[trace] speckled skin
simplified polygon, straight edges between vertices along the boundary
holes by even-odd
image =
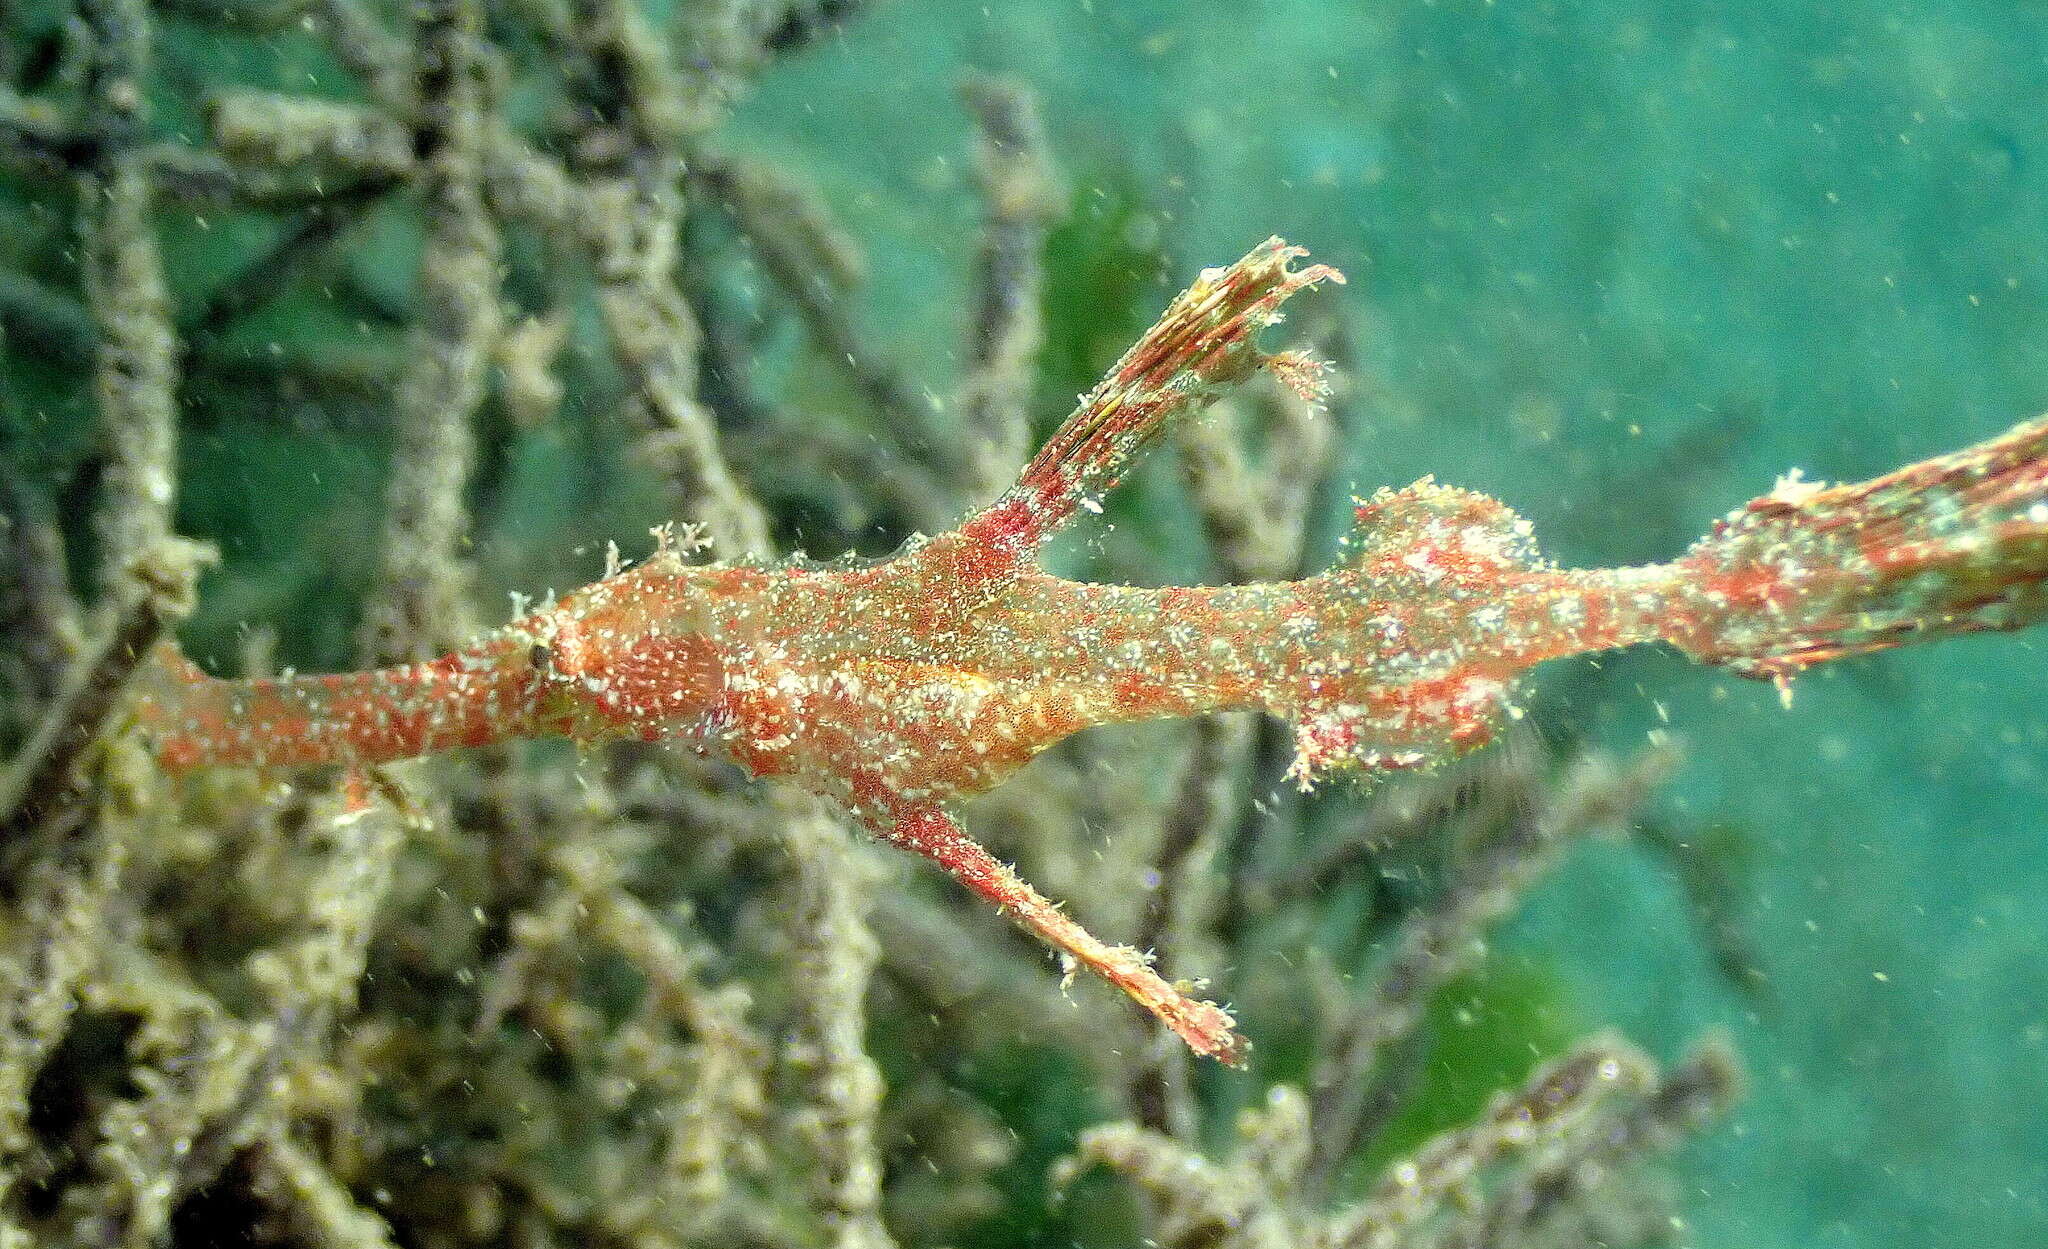
[[[1206,273],[1083,403],[1005,496],[952,531],[873,565],[688,566],[671,547],[432,663],[344,676],[218,682],[174,661],[140,716],[165,767],[373,762],[533,735],[668,740],[725,752],[757,776],[785,776],[841,804],[878,835],[925,855],[1152,1010],[1199,1052],[1233,1061],[1242,1051],[1228,1014],[1163,982],[1140,953],[1099,943],[966,836],[945,809],[990,789],[1044,748],[1089,725],[1241,709],[1267,711],[1295,725],[1299,783],[1341,766],[1380,770],[1427,764],[1484,742],[1511,707],[1514,678],[1545,659],[1665,638],[1703,660],[1781,681],[1812,662],[1951,632],[2016,627],[2042,616],[2048,565],[2048,421],[1863,485],[1824,490],[1792,480],[1728,518],[1677,562],[1631,570],[1559,571],[1538,559],[1527,525],[1495,500],[1425,481],[1357,503],[1357,526],[1337,567],[1304,581],[1230,587],[1145,589],[1066,582],[1035,567],[1041,542],[1098,498],[1163,423],[1261,366],[1312,395],[1320,373],[1300,357],[1261,355],[1250,339],[1290,294],[1335,273],[1286,267],[1297,252],[1273,239],[1228,269]]]

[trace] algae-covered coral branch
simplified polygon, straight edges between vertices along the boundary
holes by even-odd
[[[397,435],[389,484],[380,582],[365,623],[365,652],[381,663],[427,656],[468,633],[468,561],[463,555],[477,411],[484,398],[489,364],[503,320],[497,292],[501,243],[482,191],[487,109],[481,47],[482,6],[465,0],[439,1],[419,7],[415,40],[417,109],[412,143],[421,160],[418,183],[426,215],[426,242],[417,283],[421,314],[393,400]]]
[[[109,450],[106,487],[97,525],[109,587],[119,582],[122,556],[152,548],[169,534],[176,469],[174,458],[177,351],[162,268],[151,220],[154,183],[144,145],[145,95],[151,45],[148,6],[140,0],[95,0],[81,8],[86,37],[86,122],[97,141],[96,158],[79,180],[80,228],[84,244],[83,285],[99,331],[96,388]]]

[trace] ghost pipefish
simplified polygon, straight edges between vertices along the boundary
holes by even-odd
[[[1054,947],[1116,985],[1203,1054],[1238,1062],[1244,1050],[1229,1013],[1165,981],[1142,952],[1099,941],[973,840],[949,813],[1064,737],[1092,725],[1251,708],[1284,718],[1296,734],[1292,776],[1304,786],[1333,769],[1380,771],[1424,766],[1485,743],[1512,706],[1516,676],[1547,659],[1662,639],[1700,660],[1785,685],[1807,665],[1966,631],[2018,629],[2048,610],[2048,419],[1865,483],[1825,488],[1791,478],[1725,518],[1674,562],[1626,569],[1562,570],[1539,558],[1526,522],[1489,497],[1424,481],[1355,501],[1355,526],[1335,567],[1285,583],[1149,589],[1061,580],[1037,564],[1044,542],[1098,502],[1159,430],[1261,369],[1313,400],[1322,393],[1322,366],[1296,353],[1264,354],[1254,340],[1292,294],[1341,276],[1274,238],[1229,267],[1203,272],[1079,406],[1001,497],[951,530],[874,564],[688,564],[674,543],[443,658],[374,671],[270,680],[215,680],[168,652],[140,702],[139,728],[166,769],[366,764],[520,738],[679,740],[722,749],[754,775],[785,777],[839,804],[879,838],[926,856]]]

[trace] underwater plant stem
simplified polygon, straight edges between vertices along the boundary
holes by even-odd
[[[419,317],[394,400],[396,431],[378,578],[362,627],[362,650],[374,662],[427,659],[468,633],[470,568],[462,547],[469,525],[468,488],[476,454],[474,417],[485,396],[490,360],[503,326],[498,290],[501,241],[483,194],[483,153],[486,136],[481,7],[473,0],[427,0],[415,9],[418,105],[413,138],[421,159],[417,180],[426,205],[427,237],[418,272]]]
[[[590,62],[584,77],[586,131],[574,169],[579,195],[578,230],[596,273],[598,302],[617,361],[633,388],[632,404],[648,456],[669,478],[681,514],[703,524],[714,548],[730,557],[766,557],[772,549],[767,513],[728,463],[712,413],[696,394],[703,332],[676,282],[680,236],[686,209],[682,185],[685,137],[708,124],[710,105],[687,92],[657,35],[636,5],[618,0],[579,0],[575,13],[578,49]]]
[[[76,793],[78,762],[123,706],[130,684],[171,626],[191,613],[198,571],[214,558],[211,547],[167,537],[126,567],[129,575],[104,642],[90,659],[77,665],[33,737],[0,778],[0,845],[14,842],[37,823],[46,823],[65,809]]]
[[[148,6],[139,0],[94,0],[81,6],[87,76],[87,126],[96,139],[95,157],[78,180],[82,281],[97,333],[93,383],[108,456],[94,519],[103,591],[120,593],[127,560],[157,548],[171,533],[175,495],[176,397],[179,356],[161,258],[151,222],[155,193],[145,136],[150,37]]]
[[[1043,329],[1040,305],[1044,277],[1042,259],[1048,224],[1060,207],[1035,97],[1023,83],[1004,78],[984,77],[971,80],[962,91],[979,127],[975,180],[983,206],[983,239],[976,262],[975,309],[968,351],[969,374],[962,388],[962,422],[968,432],[972,459],[969,483],[977,497],[989,497],[1007,486],[1029,451],[1030,425],[1029,403]]]

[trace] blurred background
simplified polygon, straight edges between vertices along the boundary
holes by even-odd
[[[1269,342],[1309,343],[1345,372],[1326,419],[1254,390],[1112,497],[1102,524],[1056,554],[1068,574],[1156,584],[1281,576],[1325,565],[1357,492],[1430,474],[1510,503],[1560,562],[1601,566],[1666,558],[1787,469],[1848,481],[1995,434],[2048,401],[2048,9],[1996,3],[1129,2],[389,5],[171,2],[1,6],[0,291],[10,535],[55,534],[88,638],[111,471],[95,346],[148,303],[110,249],[122,177],[143,177],[175,345],[176,531],[220,548],[180,639],[212,671],[350,668],[372,654],[408,429],[465,428],[459,544],[439,552],[471,617],[417,626],[394,649],[507,618],[508,595],[581,585],[658,521],[716,505],[726,554],[755,516],[770,550],[881,554],[979,499],[1057,420],[1193,275],[1279,233],[1351,279],[1295,301]],[[1532,683],[1525,732],[1495,752],[1423,780],[1281,793],[1285,741],[1248,722],[1088,733],[972,812],[977,832],[1107,936],[1158,945],[1168,975],[1208,977],[1259,1046],[1248,1074],[1189,1068],[1089,983],[1060,1000],[1056,969],[938,880],[694,762],[536,747],[422,770],[432,832],[398,833],[346,939],[261,895],[325,870],[294,830],[319,821],[320,787],[249,778],[143,789],[146,838],[106,914],[126,917],[71,981],[79,1015],[16,1064],[28,1121],[0,1142],[22,1244],[116,1229],[133,1243],[975,1244],[1288,1243],[1930,1247],[2048,1242],[2048,679],[2041,636],[2020,633],[1854,660],[1801,678],[1793,699],[1653,649],[1555,665]],[[276,1062],[294,1090],[232,1113],[134,1074],[201,1047],[159,1000],[169,976],[241,1028],[278,1020],[255,956],[314,938],[351,953],[314,1029]],[[1638,1082],[1525,1155],[1442,1137],[1605,1033]],[[219,1146],[209,1168],[163,1162],[164,1191],[118,1179],[108,1125],[154,1096]],[[690,1212],[623,1214],[626,1193],[682,1166],[670,1107],[731,1116]],[[1374,1176],[1432,1142],[1484,1172],[1412,1219]],[[1597,1143],[1690,1074],[1699,1104],[1601,1155]],[[18,746],[51,688],[18,658],[8,697]],[[436,20],[464,31],[469,97],[435,77]],[[1747,1071],[1741,1098],[1695,1056],[1716,1036]],[[140,106],[108,84],[140,45]],[[309,1215],[315,1190],[368,1221]],[[478,394],[447,381],[471,347]],[[1180,1149],[1218,1169],[1175,1181]]]

